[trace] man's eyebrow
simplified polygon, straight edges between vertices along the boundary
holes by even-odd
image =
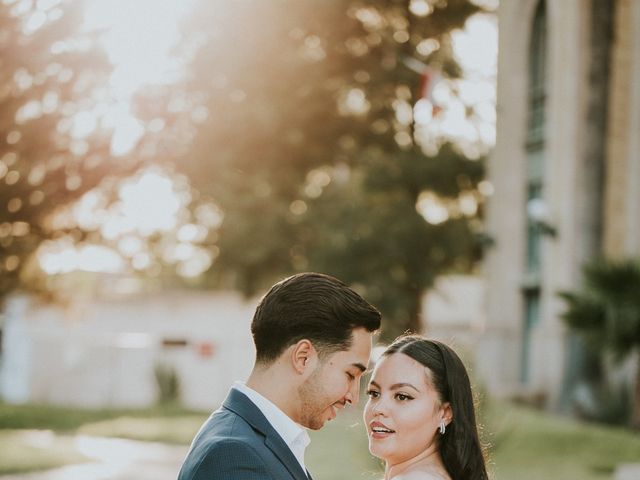
[[[362,373],[366,372],[367,368],[366,366],[360,363],[354,363],[351,365],[359,369]]]

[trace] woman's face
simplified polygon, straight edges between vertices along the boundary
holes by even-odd
[[[413,458],[434,445],[439,425],[443,419],[447,425],[451,419],[451,411],[448,404],[442,405],[436,391],[430,383],[427,375],[428,371],[423,365],[403,353],[396,353],[384,357],[378,362],[372,376],[368,390],[369,399],[365,407],[364,415],[369,441],[369,450],[375,456],[384,460],[392,466]]]

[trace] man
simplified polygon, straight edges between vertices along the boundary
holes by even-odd
[[[221,408],[214,412],[197,434],[180,472],[178,480],[242,479],[259,480],[306,480],[310,478],[304,462],[304,451],[310,440],[304,427],[316,430],[335,417],[338,410],[358,401],[361,376],[367,367],[372,345],[372,334],[380,327],[380,313],[360,296],[336,278],[316,273],[303,273],[288,278],[274,285],[257,306],[252,322],[251,329],[256,350],[256,362],[246,384],[237,382],[230,391]]]

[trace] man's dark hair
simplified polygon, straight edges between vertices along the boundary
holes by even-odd
[[[285,349],[302,339],[309,339],[321,356],[350,348],[352,341],[352,330],[360,327],[372,332],[379,328],[381,316],[379,311],[341,281],[331,276],[317,273],[301,273],[287,278],[275,284],[258,304],[251,325],[251,329],[256,349],[256,362],[269,364],[279,357]]]

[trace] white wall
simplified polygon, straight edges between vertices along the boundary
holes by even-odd
[[[246,379],[253,363],[254,351],[249,328],[257,300],[247,301],[234,292],[175,292],[161,295],[115,300],[103,300],[67,308],[31,305],[21,317],[7,323],[3,342],[5,346],[1,370],[1,392],[4,400],[18,403],[26,401],[85,407],[134,407],[152,405],[158,397],[154,369],[160,363],[174,368],[180,380],[183,405],[194,408],[210,410],[218,405],[235,379]],[[167,339],[187,341],[185,346],[167,347],[162,342]],[[213,346],[213,356],[201,355],[207,345]]]
[[[427,292],[423,298],[422,312],[423,322],[423,333],[427,336],[441,341],[452,347],[461,357],[470,371],[474,370],[479,356],[489,353],[478,349],[478,341],[486,326],[485,281],[482,277],[471,275],[448,275],[439,278],[432,289]]]

